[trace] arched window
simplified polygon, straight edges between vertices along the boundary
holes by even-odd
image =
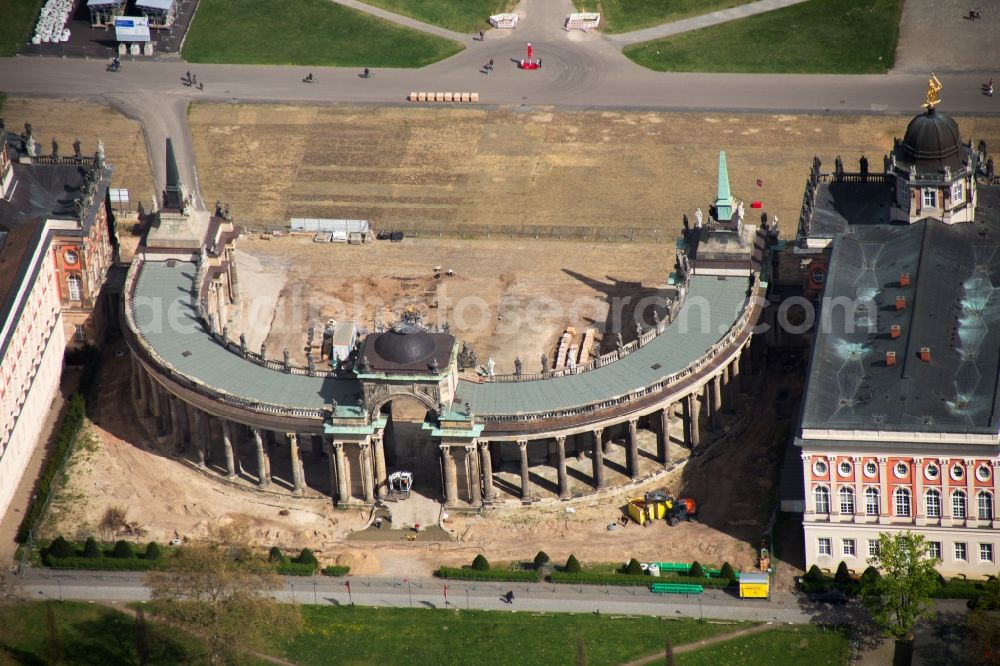
[[[956,518],[965,518],[967,514],[966,492],[959,490],[953,492],[952,497],[952,516]]]
[[[830,499],[829,490],[823,486],[819,486],[814,490],[815,506],[815,512],[826,514],[830,512]]]
[[[855,502],[854,493],[852,489],[848,487],[842,487],[839,491],[840,512],[843,514],[853,515],[855,511]]]
[[[865,490],[865,499],[866,515],[879,515],[880,511],[880,506],[879,489],[872,487],[870,487]]]
[[[76,274],[70,274],[68,277],[68,293],[70,301],[82,301],[82,280],[80,276]]]
[[[932,489],[927,491],[925,498],[926,516],[932,518],[939,518],[941,515],[941,499],[939,491]]]
[[[911,498],[910,491],[905,488],[900,488],[895,491],[895,507],[897,516],[908,517],[911,515]]]
[[[993,520],[993,497],[991,493],[982,490],[977,496],[978,512],[978,516],[980,520]]]

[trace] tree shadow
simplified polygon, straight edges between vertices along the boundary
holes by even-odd
[[[96,619],[72,625],[72,634],[63,636],[64,647],[62,663],[101,666],[112,664],[140,665],[137,650],[137,620],[114,610],[114,612],[106,612]],[[147,621],[150,651],[149,663],[160,664],[191,663],[193,656],[188,648],[174,638],[165,627]]]

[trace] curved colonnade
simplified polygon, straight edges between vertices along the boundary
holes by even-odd
[[[581,496],[607,488],[606,458],[612,439],[624,440],[624,482],[646,478],[670,465],[670,439],[694,450],[702,442],[704,429],[719,429],[723,412],[738,404],[748,373],[759,372],[762,349],[752,332],[766,302],[768,254],[757,258],[749,275],[690,275],[676,284],[681,308],[619,351],[601,357],[586,371],[554,373],[518,381],[451,379],[450,396],[422,378],[341,374],[268,360],[229,338],[227,329],[217,330],[216,322],[225,320],[224,307],[240,299],[229,246],[217,254],[137,254],[126,278],[124,328],[132,354],[132,393],[137,412],[161,441],[205,466],[209,461],[230,480],[240,476],[265,488],[284,488],[298,494],[324,489],[340,505],[372,503],[388,494],[384,417],[379,408],[401,394],[422,401],[430,410],[425,426],[440,450],[441,490],[447,506],[467,507],[502,503],[511,496],[520,502]],[[566,457],[591,458],[588,483],[571,492]],[[328,459],[329,478],[307,485],[303,456]],[[520,487],[499,484],[494,476],[504,458],[520,470]],[[557,471],[551,492],[532,482],[530,468],[541,463]],[[640,429],[655,432],[656,450],[640,454]],[[281,482],[272,472],[272,456],[287,451],[276,466],[282,469]],[[655,458],[655,465],[639,464],[642,457]],[[440,373],[455,373],[454,364]]]

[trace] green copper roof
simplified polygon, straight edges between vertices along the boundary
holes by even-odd
[[[720,221],[731,221],[734,207],[734,201],[730,193],[727,163],[724,151],[720,151],[719,157],[717,198],[715,203],[716,211],[716,218]]]

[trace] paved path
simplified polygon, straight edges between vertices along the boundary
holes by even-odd
[[[673,654],[681,654],[701,649],[708,646],[736,639],[770,630],[776,626],[772,622],[718,635],[692,642],[676,646],[672,649]],[[625,663],[621,666],[644,666],[648,664],[656,663],[665,658],[665,652],[660,652]]]
[[[630,32],[608,35],[604,37],[620,48],[633,44],[663,38],[728,22],[802,3],[807,0],[760,0],[746,4],[658,25]]]

